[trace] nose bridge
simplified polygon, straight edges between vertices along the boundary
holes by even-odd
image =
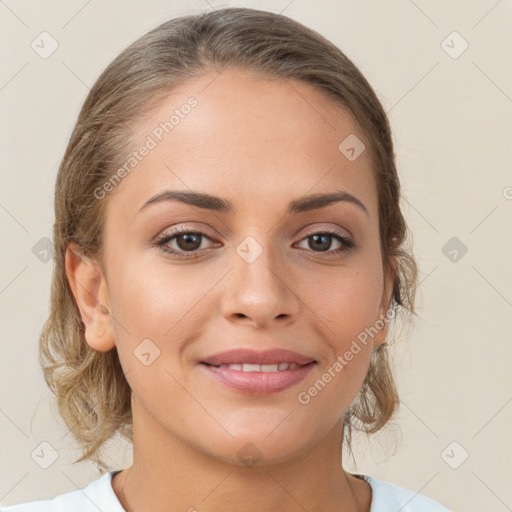
[[[233,267],[229,287],[230,289],[224,304],[224,313],[230,316],[242,314],[246,317],[252,318],[255,322],[264,323],[284,314],[294,316],[298,310],[298,299],[287,281],[289,274],[286,270],[287,262],[283,260],[280,248],[273,245],[272,233],[249,235],[236,246],[233,256]]]
[[[236,257],[234,257],[235,263],[235,273],[241,281],[240,284],[253,288],[260,288],[264,294],[272,294],[279,293],[280,289],[283,285],[281,279],[285,278],[285,274],[281,268],[285,266],[280,262],[280,248],[273,245],[272,234],[266,233],[265,235],[261,234],[248,235],[235,249]]]

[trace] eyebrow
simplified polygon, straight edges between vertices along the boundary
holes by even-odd
[[[200,208],[211,210],[223,213],[233,213],[235,210],[233,203],[229,200],[203,193],[188,191],[176,191],[166,190],[152,197],[143,204],[139,211],[143,210],[150,205],[166,201],[177,201]],[[358,198],[347,192],[340,190],[333,193],[323,194],[319,193],[301,197],[290,202],[287,212],[289,214],[297,214],[321,208],[337,202],[345,201],[356,205],[365,212],[369,218],[369,214],[367,208]]]

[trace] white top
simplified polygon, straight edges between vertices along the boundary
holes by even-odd
[[[113,471],[105,474],[82,489],[69,492],[59,495],[52,499],[33,501],[4,507],[0,507],[0,512],[99,512],[126,512],[122,506],[113,490],[111,483],[113,477],[118,471]],[[385,481],[378,480],[366,475],[359,475],[372,486],[372,499],[370,512],[451,512],[435,500]]]

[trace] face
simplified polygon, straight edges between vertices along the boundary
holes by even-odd
[[[193,80],[172,91],[162,104],[137,126],[134,148],[151,147],[103,201],[107,201],[100,299],[109,311],[107,333],[98,339],[90,325],[100,326],[102,318],[86,322],[87,343],[101,351],[115,346],[131,389],[134,420],[143,428],[183,442],[201,452],[235,464],[242,464],[237,452],[249,442],[262,454],[264,463],[284,461],[307,451],[334,432],[339,441],[343,413],[356,397],[367,371],[373,347],[384,340],[386,329],[355,349],[353,341],[382,317],[390,298],[391,280],[383,273],[379,240],[378,199],[367,140],[347,111],[314,87],[301,82],[265,78],[234,69]],[[310,365],[283,371],[283,377],[259,371],[244,381],[243,370],[214,368],[203,363],[213,356],[231,349],[269,350],[282,348],[305,356]],[[368,148],[355,159],[348,159],[338,146],[352,133]],[[160,195],[168,191],[204,194],[220,199],[193,204]],[[335,194],[345,192],[345,199],[323,204],[299,203],[304,196]],[[179,112],[167,133],[161,126],[177,108]],[[228,384],[220,375],[237,380],[238,385]],[[192,95],[196,103],[190,108],[183,107]]]

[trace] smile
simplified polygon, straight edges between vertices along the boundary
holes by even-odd
[[[266,395],[282,391],[295,385],[304,380],[318,362],[314,361],[308,364],[300,365],[295,363],[255,364],[250,363],[224,364],[216,366],[205,363],[198,365],[202,368],[216,381],[230,389],[249,394]]]
[[[299,367],[299,365],[295,363],[291,363],[281,362],[283,363],[269,364],[264,365],[245,363],[247,364],[232,364],[212,365],[218,368],[228,368],[233,370],[237,370],[247,372],[272,372],[281,371],[292,370]]]

